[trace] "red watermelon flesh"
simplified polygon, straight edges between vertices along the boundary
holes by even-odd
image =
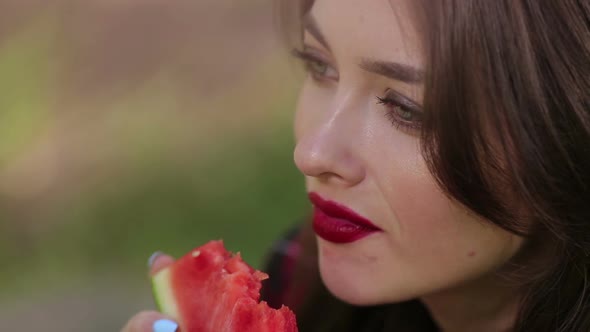
[[[193,250],[170,266],[158,272],[152,279],[154,293],[158,306],[162,312],[176,319],[179,323],[181,332],[298,332],[294,313],[285,306],[278,310],[272,309],[264,302],[259,302],[261,285],[261,281],[268,278],[267,274],[253,269],[242,260],[239,254],[233,255],[225,249],[221,241],[212,241]]]

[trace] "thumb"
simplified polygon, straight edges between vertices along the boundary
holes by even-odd
[[[158,272],[173,264],[176,261],[170,256],[158,251],[151,255],[148,260],[148,264],[149,272],[150,277],[154,275]]]
[[[169,318],[162,314],[154,311],[145,311],[136,315],[129,320],[121,332],[174,332],[178,331],[178,324]]]

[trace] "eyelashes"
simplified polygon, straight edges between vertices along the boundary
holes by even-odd
[[[321,56],[317,55],[313,52],[305,49],[303,51],[295,49],[291,52],[293,56],[303,61],[306,70],[316,82],[337,81],[339,77],[337,70],[326,61]]]
[[[377,103],[383,105],[386,109],[386,115],[388,118],[397,129],[415,132],[420,131],[422,127],[423,117],[423,112],[420,106],[406,97],[391,89],[387,89],[385,92],[385,97],[376,96],[377,100]]]
[[[422,108],[415,102],[395,90],[388,88],[385,91],[383,96],[376,96],[377,104],[382,105],[385,109],[385,115],[394,127],[405,132],[413,134],[418,132],[422,129],[423,115]],[[296,58],[302,61],[306,70],[315,83],[322,84],[332,82],[337,82],[340,78],[337,70],[319,55],[307,48],[303,50],[293,49],[291,53]]]

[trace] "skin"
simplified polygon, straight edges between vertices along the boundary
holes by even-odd
[[[389,303],[418,298],[423,300],[440,326],[446,331],[497,331],[510,325],[514,314],[517,292],[497,276],[522,246],[524,240],[480,219],[442,193],[428,170],[419,148],[419,111],[396,106],[379,104],[377,97],[383,97],[390,88],[419,105],[423,91],[422,83],[409,83],[367,71],[361,64],[367,59],[394,62],[420,70],[424,63],[419,36],[409,19],[410,15],[403,1],[371,0],[317,0],[305,21],[304,49],[315,58],[304,57],[309,74],[303,85],[295,119],[296,147],[294,157],[297,167],[305,175],[307,190],[344,205],[370,220],[384,231],[348,244],[333,244],[318,237],[321,276],[328,289],[337,297],[352,304],[363,305]]]
[[[301,91],[295,118],[296,147],[294,153],[295,163],[305,177],[307,190],[344,205],[370,220],[384,231],[347,244],[334,244],[318,238],[320,271],[324,283],[335,296],[349,303],[360,305],[391,303],[418,298],[422,300],[441,329],[448,332],[467,331],[505,331],[513,324],[520,292],[497,275],[508,270],[508,264],[523,245],[522,239],[478,218],[441,192],[426,165],[419,149],[419,109],[379,104],[377,97],[384,98],[387,91],[395,91],[404,99],[420,105],[423,87],[421,82],[409,82],[367,71],[366,60],[394,62],[420,70],[425,66],[419,36],[412,25],[408,9],[402,1],[374,0],[317,0],[306,20],[304,61],[309,72]],[[164,316],[153,312],[143,312],[133,317],[121,332],[149,332],[155,320]],[[151,269],[152,274],[173,261],[168,255],[156,258]]]

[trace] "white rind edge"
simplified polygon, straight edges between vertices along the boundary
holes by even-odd
[[[177,304],[174,297],[173,290],[170,280],[171,276],[171,272],[170,269],[164,269],[156,274],[152,279],[152,284],[155,300],[159,310],[164,314],[169,316],[177,320],[180,318]]]

